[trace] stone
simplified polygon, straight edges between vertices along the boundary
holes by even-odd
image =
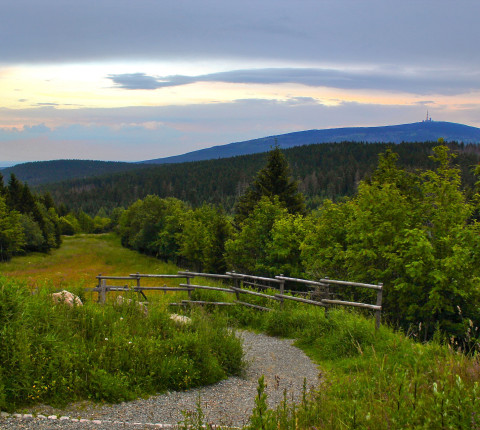
[[[63,303],[70,307],[74,307],[74,303],[77,306],[83,306],[83,304],[79,297],[75,296],[74,294],[67,291],[65,290],[60,291],[62,292],[53,293],[52,296],[53,301],[57,304],[59,303]]]
[[[169,318],[175,322],[182,324],[190,324],[191,322],[191,318],[189,318],[189,317],[177,314],[171,314]]]

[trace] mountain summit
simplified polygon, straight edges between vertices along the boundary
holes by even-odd
[[[310,144],[348,141],[365,142],[390,142],[394,143],[411,142],[436,141],[441,137],[446,141],[454,141],[468,143],[480,143],[480,128],[454,123],[428,120],[421,122],[400,125],[373,127],[355,127],[301,131],[222,145],[195,151],[180,155],[144,161],[143,163],[158,164],[176,163],[214,159],[265,152],[269,151],[276,141],[280,148],[287,148]]]

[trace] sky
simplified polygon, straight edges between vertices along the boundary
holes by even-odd
[[[64,159],[84,159],[138,161],[180,154],[211,146],[301,130],[359,126],[378,126],[417,122],[424,119],[428,111],[433,120],[455,122],[480,127],[480,57],[478,53],[480,4],[479,0],[363,0],[172,0],[0,0],[0,166],[18,162]]]

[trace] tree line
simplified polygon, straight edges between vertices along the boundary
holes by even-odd
[[[298,183],[290,175],[287,162],[282,152],[276,147],[268,154],[266,163],[236,203],[233,217],[220,206],[205,204],[196,208],[176,198],[151,195],[138,200],[120,215],[118,228],[123,245],[198,270],[221,273],[228,269],[250,274],[269,276],[281,274],[288,276],[315,279],[327,277],[352,281],[384,284],[384,314],[389,321],[407,330],[415,327],[428,339],[437,331],[460,337],[480,326],[480,225],[477,221],[480,208],[478,195],[461,187],[461,169],[452,162],[456,154],[445,145],[439,145],[430,150],[431,169],[411,171],[398,166],[398,155],[389,148],[379,156],[378,164],[369,177],[360,181],[355,195],[336,202],[326,199],[314,211],[307,211]],[[369,300],[361,293],[346,290],[339,293],[342,298],[354,300]]]
[[[45,252],[61,245],[61,234],[58,215],[52,198],[48,193],[41,195],[33,194],[27,184],[23,184],[12,174],[7,185],[3,185],[3,178],[0,174],[0,261],[6,261],[13,255],[31,251]]]
[[[12,256],[33,252],[47,252],[61,245],[61,236],[79,233],[99,233],[111,230],[118,219],[120,214],[119,209],[112,212],[109,217],[102,210],[94,218],[82,211],[70,212],[63,203],[57,207],[50,193],[37,194],[31,191],[29,185],[18,180],[15,174],[11,174],[8,183],[4,184],[3,177],[0,173],[0,261],[8,261]]]
[[[42,192],[50,192],[57,204],[66,204],[71,211],[82,211],[94,217],[102,208],[109,214],[115,208],[120,206],[125,208],[152,193],[162,198],[174,197],[188,203],[193,207],[199,207],[204,203],[222,206],[226,212],[232,213],[237,199],[241,196],[260,168],[265,164],[267,155],[263,153],[224,159],[145,167],[119,173],[73,180],[42,186],[36,189]],[[359,181],[371,174],[379,154],[390,148],[399,154],[399,165],[409,170],[418,168],[429,169],[434,167],[433,162],[428,157],[436,142],[403,143],[398,145],[382,143],[341,142],[308,145],[286,149],[284,153],[300,191],[304,194],[306,207],[313,210],[326,198],[336,201],[344,196],[353,196]],[[453,142],[447,144],[458,156],[457,161],[461,172],[463,188],[473,189],[475,178],[470,168],[480,160],[480,153],[477,145],[466,145]]]

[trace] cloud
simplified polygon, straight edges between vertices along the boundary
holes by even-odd
[[[169,87],[173,87],[191,84],[198,82],[219,82],[235,84],[281,84],[292,83],[315,87],[326,87],[351,90],[377,90],[412,93],[424,95],[431,94],[455,95],[480,90],[480,72],[464,72],[457,70],[420,70],[416,71],[390,68],[386,69],[378,68],[367,70],[350,70],[307,68],[266,68],[264,69],[254,69],[236,70],[193,76],[176,75],[170,76],[149,76],[144,73],[122,74],[111,74],[106,77],[112,80],[117,88],[132,90],[154,90]]]
[[[116,85],[117,87],[125,89],[142,89],[151,90],[160,88],[159,84],[160,84],[159,80],[155,77],[149,76],[143,73],[135,73],[131,74],[109,75],[108,78],[112,80]]]
[[[424,105],[381,105],[370,103],[360,103],[344,102],[334,106],[326,106],[307,97],[287,100],[248,99],[225,103],[186,105],[152,106],[94,109],[81,108],[54,111],[55,121],[61,120],[64,125],[52,125],[48,122],[53,112],[50,107],[19,110],[0,109],[0,151],[2,161],[17,160],[43,160],[65,158],[79,158],[109,160],[137,161],[179,154],[207,147],[301,130],[354,126],[374,126],[407,123],[423,120],[425,114]],[[434,120],[457,121],[469,117],[472,125],[479,125],[480,104],[449,111],[438,105],[430,113]],[[20,117],[34,125],[14,129],[1,127]]]
[[[200,61],[220,59],[237,59],[261,61],[298,62],[305,64],[320,63],[431,65],[468,65],[472,68],[480,64],[476,44],[471,42],[479,39],[480,29],[477,22],[480,15],[480,2],[476,0],[463,0],[460,6],[451,0],[419,1],[406,0],[400,8],[397,3],[378,0],[363,2],[356,0],[321,1],[305,0],[294,2],[290,0],[245,0],[241,2],[227,2],[223,0],[167,0],[163,1],[145,0],[130,1],[104,0],[89,3],[61,0],[18,0],[3,2],[0,20],[0,39],[10,41],[2,46],[2,63],[42,63],[123,60]]]

